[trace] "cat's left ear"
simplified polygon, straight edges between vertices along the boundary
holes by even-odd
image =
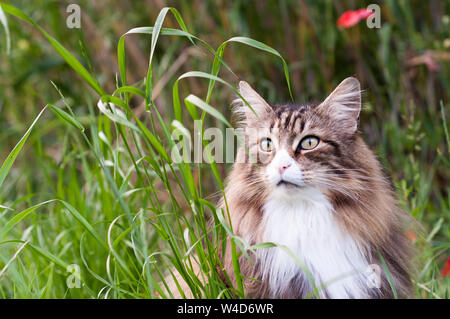
[[[353,77],[348,77],[341,82],[338,87],[318,106],[326,111],[333,119],[337,120],[342,127],[350,133],[354,133],[357,129],[359,116],[361,108],[361,90],[359,81]]]
[[[237,115],[248,125],[252,123],[256,122],[267,116],[272,112],[272,108],[248,83],[244,81],[239,81],[239,91],[241,95],[247,102],[251,107],[250,109],[247,104],[240,98],[236,99],[233,104],[235,105],[233,112]]]

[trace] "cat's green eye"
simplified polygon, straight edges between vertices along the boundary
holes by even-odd
[[[273,149],[273,143],[271,139],[269,138],[265,138],[261,140],[260,145],[260,149],[265,152],[271,152]]]
[[[304,138],[303,138],[300,143],[300,148],[304,150],[311,150],[315,148],[319,143],[319,138],[318,138],[314,136],[308,136]]]

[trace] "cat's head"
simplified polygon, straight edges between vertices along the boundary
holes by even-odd
[[[350,184],[356,182],[366,175],[360,166],[362,152],[357,130],[359,115],[361,107],[361,97],[360,84],[356,78],[350,77],[341,82],[337,88],[322,102],[316,105],[272,105],[267,102],[245,82],[240,82],[240,94],[247,101],[251,108],[241,99],[234,110],[247,134],[246,147],[241,149],[241,160],[245,158],[242,168],[250,181],[264,187],[270,191],[278,191],[288,194],[300,192],[309,186],[323,190],[337,190],[344,195]]]

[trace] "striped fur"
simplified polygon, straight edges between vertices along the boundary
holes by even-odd
[[[357,128],[361,106],[361,95],[359,82],[354,78],[347,78],[319,105],[270,105],[245,82],[240,82],[240,93],[252,107],[255,113],[242,101],[234,101],[234,112],[243,128],[256,128],[260,134],[245,145],[251,155],[257,158],[257,164],[247,163],[245,147],[240,148],[232,171],[228,179],[226,194],[234,231],[252,244],[273,241],[290,249],[297,258],[297,262],[278,247],[262,249],[257,252],[253,265],[241,258],[241,269],[247,278],[246,283],[247,296],[255,298],[301,298],[313,294],[313,286],[326,286],[319,290],[318,296],[328,298],[390,298],[394,296],[380,260],[382,256],[393,279],[396,291],[401,298],[411,295],[411,246],[405,235],[404,227],[411,220],[398,206],[392,186],[384,176],[378,161],[363,141]],[[311,150],[299,150],[298,145],[302,138],[311,135],[318,137],[320,141],[317,147]],[[370,265],[380,266],[381,272],[380,285],[376,289],[368,281]],[[259,142],[267,136],[272,140],[274,150],[268,154],[259,149]],[[224,254],[225,271],[232,273],[231,255]],[[288,168],[280,174],[281,166]]]

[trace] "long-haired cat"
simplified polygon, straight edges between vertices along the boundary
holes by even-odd
[[[410,266],[411,262],[411,245],[405,234],[404,226],[409,216],[396,205],[395,195],[390,185],[383,175],[379,162],[363,141],[358,130],[358,123],[361,106],[360,84],[357,79],[351,77],[344,80],[322,103],[315,105],[272,105],[267,102],[245,82],[240,82],[240,92],[251,108],[241,100],[237,101],[234,111],[239,120],[240,126],[252,132],[238,150],[236,160],[227,182],[226,197],[233,231],[251,244],[267,242],[276,243],[277,247],[258,249],[251,264],[244,256],[240,258],[240,268],[244,278],[246,296],[250,298],[302,298],[312,296],[323,298],[380,298],[407,297],[411,294]],[[223,257],[224,270],[230,275],[234,274],[231,255],[228,250]]]

